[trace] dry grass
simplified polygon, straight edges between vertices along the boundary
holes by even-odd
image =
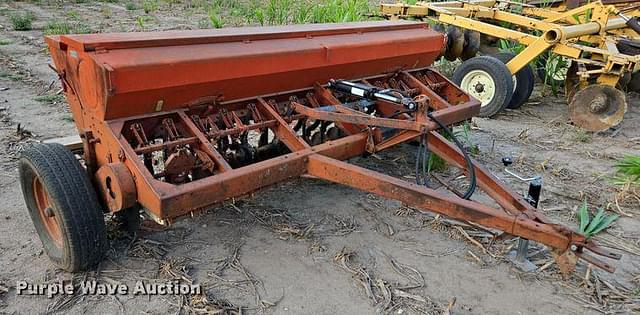
[[[364,293],[374,306],[377,313],[383,313],[387,314],[396,313],[400,314],[408,310],[423,314],[441,314],[446,308],[432,300],[428,297],[411,291],[421,288],[425,285],[425,280],[419,271],[412,267],[398,262],[391,257],[387,256],[387,260],[395,272],[400,275],[408,281],[408,283],[392,283],[389,281],[378,277],[366,268],[357,262],[357,257],[356,253],[348,249],[344,248],[334,255],[334,262],[344,270],[351,274],[354,280],[362,289]]]
[[[277,305],[280,300],[272,301],[263,298],[266,294],[262,282],[254,276],[244,267],[240,261],[240,251],[241,245],[234,247],[229,256],[215,261],[215,267],[207,273],[210,278],[214,279],[213,284],[222,282],[226,286],[230,286],[244,289],[250,291],[254,297],[256,308],[262,311]],[[224,278],[224,275],[230,270],[241,276],[241,280],[229,280]]]

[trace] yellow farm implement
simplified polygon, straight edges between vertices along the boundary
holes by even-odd
[[[636,1],[604,0],[587,3],[583,1],[531,1],[527,3],[508,1],[472,1],[418,2],[414,6],[402,3],[381,4],[381,14],[388,18],[425,18],[447,25],[448,44],[444,57],[450,60],[461,58],[465,62],[454,72],[453,81],[464,90],[482,102],[481,116],[492,116],[507,107],[518,108],[527,101],[533,88],[534,82],[532,63],[539,57],[548,52],[567,58],[569,65],[564,83],[569,106],[569,113],[574,124],[591,131],[605,130],[620,123],[627,109],[624,90],[627,86],[634,90],[640,83],[640,77],[633,73],[640,70],[640,34],[638,19],[640,8]],[[503,53],[489,56],[472,57],[479,51],[479,37],[476,32],[525,46],[518,54]],[[503,77],[512,77],[512,81]]]

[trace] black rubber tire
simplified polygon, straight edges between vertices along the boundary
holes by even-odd
[[[99,263],[103,258],[108,246],[104,217],[96,193],[86,172],[74,155],[61,144],[35,144],[27,148],[22,152],[19,162],[20,181],[27,208],[47,254],[56,266],[70,272],[74,272],[88,269]],[[36,175],[45,189],[54,215],[61,232],[62,247],[57,246],[47,232],[40,216],[34,196],[34,187],[33,183]]]
[[[504,63],[494,57],[488,56],[480,56],[469,59],[461,64],[454,72],[452,79],[455,84],[460,86],[465,76],[472,71],[479,70],[486,72],[491,78],[495,87],[495,94],[488,103],[481,107],[479,116],[484,117],[491,117],[503,110],[510,103],[513,93],[513,81],[512,76]]]
[[[460,28],[449,24],[446,31],[447,39],[447,48],[444,55],[445,59],[450,61],[454,61],[458,59],[461,55],[463,51],[464,47],[464,31]]]
[[[507,108],[514,109],[518,109],[526,102],[527,102],[533,91],[535,83],[535,75],[533,69],[529,64],[515,74],[514,91],[511,101],[507,106]],[[513,58],[515,57],[515,54],[506,52],[491,55],[506,64]]]
[[[628,83],[626,87],[626,90],[631,92],[640,93],[640,71],[632,74],[631,75]]]
[[[464,37],[465,41],[463,51],[460,57],[460,59],[464,61],[472,58],[476,56],[480,50],[481,42],[481,35],[478,31],[466,30],[464,32]]]

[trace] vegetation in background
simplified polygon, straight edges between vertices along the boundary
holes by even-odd
[[[292,24],[315,23],[334,23],[358,21],[368,19],[370,14],[373,10],[368,0],[331,0],[309,1],[279,0],[269,0],[260,5],[254,3],[252,18],[252,22],[262,25],[275,25]]]
[[[142,7],[145,13],[148,14],[155,12],[158,8],[158,4],[157,0],[144,0],[143,3]]]
[[[435,61],[433,66],[437,71],[443,75],[448,78],[452,77],[455,70],[459,65],[460,67],[461,62],[459,59],[455,61],[450,61],[445,58],[441,58],[440,60]]]
[[[133,2],[128,2],[125,4],[125,8],[130,11],[133,11],[138,9],[136,4]]]
[[[578,232],[584,236],[588,238],[593,236],[603,231],[609,227],[613,222],[619,218],[617,214],[609,216],[604,213],[604,208],[600,208],[595,216],[591,219],[588,209],[587,201],[585,200],[579,210],[577,214],[579,222],[579,227]]]
[[[523,51],[526,47],[525,45],[515,42],[508,40],[503,39],[499,39],[498,44],[498,48],[500,52],[508,52],[513,54],[516,55]]]
[[[139,29],[139,30],[144,31],[146,30],[146,23],[152,19],[151,17],[143,15],[136,17],[136,24]]]
[[[469,122],[465,121],[461,125],[457,127],[452,130],[454,135],[463,146],[465,150],[473,156],[479,155],[479,150],[478,146],[472,143],[470,135],[471,129]],[[447,164],[442,158],[434,154],[430,154],[427,165],[427,171],[442,171],[446,170]],[[452,141],[452,137],[448,134],[443,131],[440,133],[448,140]]]
[[[109,19],[111,18],[113,13],[110,7],[106,6],[107,5],[102,5],[100,10],[102,15],[105,19]]]
[[[10,20],[12,24],[14,30],[19,31],[24,31],[31,30],[32,28],[32,24],[35,19],[35,17],[32,13],[28,12],[26,13],[16,13],[9,16]]]
[[[575,131],[574,140],[584,143],[588,143],[592,141],[592,134],[584,129],[577,127]]]
[[[72,10],[67,12],[66,17],[55,19],[47,22],[44,27],[44,34],[48,35],[81,34],[92,33],[93,31],[91,28],[81,16],[79,12],[74,10]],[[103,11],[103,16],[106,18],[112,14],[109,10],[109,12]]]
[[[224,21],[216,7],[210,7],[208,11],[208,16],[212,26],[215,28],[222,28],[224,25]]]
[[[71,11],[67,14],[67,18],[48,21],[44,28],[44,35],[53,35],[76,34],[83,34],[92,33],[93,31],[89,25],[85,21],[80,18],[79,14],[75,11]]]
[[[36,101],[46,104],[55,104],[64,102],[64,95],[60,94],[50,94],[48,95],[42,95],[35,98]]]
[[[557,97],[559,89],[563,86],[558,82],[563,82],[566,77],[566,73],[570,65],[569,63],[570,61],[563,57],[552,52],[545,52],[542,56],[544,58],[538,58],[539,62],[538,63],[543,70],[544,75],[543,80],[544,84],[550,86],[553,94]]]
[[[617,172],[614,178],[614,183],[621,186],[628,186],[630,185],[640,187],[640,156],[629,155],[625,157],[617,162],[616,167]]]
[[[474,144],[471,140],[471,126],[468,121],[464,121],[459,128],[453,130],[454,134],[463,146],[472,156],[476,156],[479,152],[478,146]]]

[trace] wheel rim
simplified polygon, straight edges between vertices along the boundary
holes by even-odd
[[[483,107],[487,105],[491,102],[495,95],[496,90],[494,81],[492,77],[486,72],[482,70],[473,70],[468,73],[464,76],[460,85],[463,90],[481,102],[481,106]]]
[[[34,197],[42,223],[49,237],[58,248],[62,248],[62,233],[59,224],[52,207],[49,196],[39,177],[35,176],[33,182],[33,191]]]

